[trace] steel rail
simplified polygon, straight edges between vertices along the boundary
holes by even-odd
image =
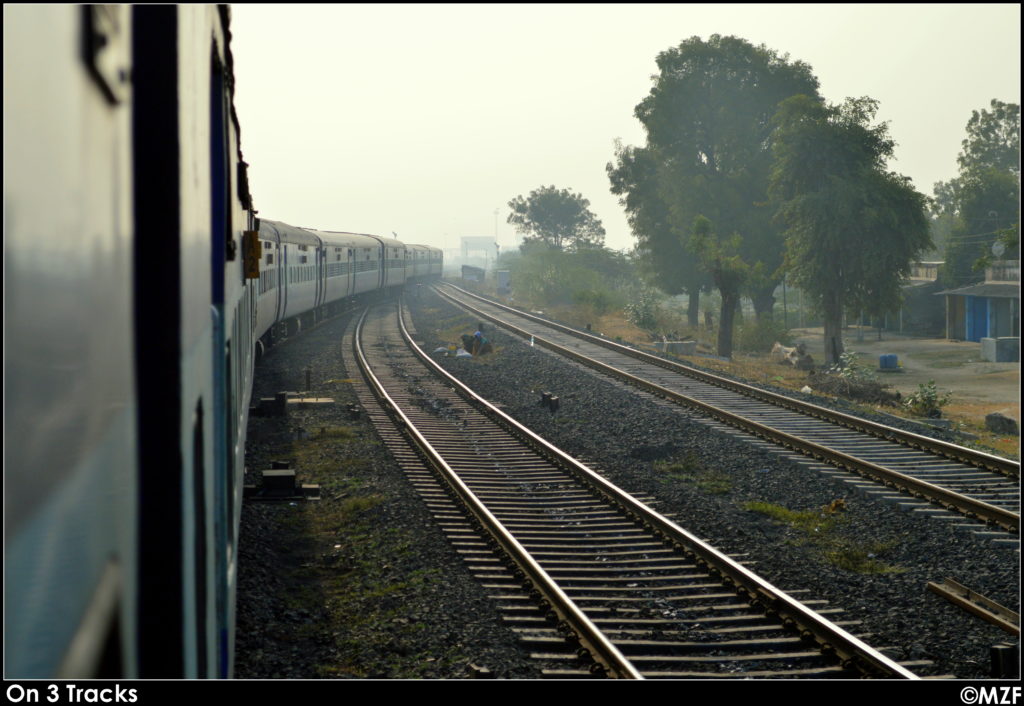
[[[494,406],[445,370],[416,345],[400,316],[400,326],[404,337],[417,357],[469,401],[485,409],[518,437],[604,495],[624,510],[627,515],[643,524],[645,528],[659,533],[678,550],[695,559],[698,565],[719,576],[752,604],[779,618],[785,626],[797,627],[803,637],[815,639],[824,654],[834,653],[844,667],[851,666],[890,677],[918,679],[916,675],[758,576],[702,540],[642,503],[582,463],[553,445]]]
[[[806,455],[852,471],[919,498],[931,499],[949,509],[958,511],[969,518],[976,518],[996,524],[1013,533],[1019,533],[1019,515],[1010,511],[913,477],[900,472],[803,439],[666,388],[591,358],[506,322],[464,303],[458,303],[476,314],[558,353],[659,396],[695,408],[718,420]]]
[[[561,620],[571,627],[580,641],[594,659],[613,675],[620,678],[642,679],[641,674],[593,623],[468,487],[421,433],[385,390],[370,368],[362,350],[361,341],[362,328],[369,310],[368,306],[358,322],[354,338],[354,352],[372,389],[385,408],[407,432],[416,445],[426,456],[430,464],[434,466],[475,517],[522,569]],[[402,325],[403,335],[409,335]]]
[[[929,590],[939,595],[968,612],[994,625],[1016,637],[1020,637],[1020,619],[1019,614],[1001,605],[949,578],[945,578],[942,584],[930,581],[927,585]]]
[[[929,437],[849,415],[817,405],[722,377],[680,362],[673,361],[591,334],[579,331],[563,324],[557,323],[485,298],[449,283],[444,284],[468,296],[533,321],[602,346],[676,372],[680,372],[708,383],[836,424],[969,464],[1001,473],[1015,479],[1020,479],[1020,463],[1015,461]],[[497,319],[464,303],[459,304],[492,321]],[[452,301],[456,300],[435,286],[435,290]]]

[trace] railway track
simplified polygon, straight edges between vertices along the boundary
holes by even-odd
[[[708,545],[495,410],[441,370],[416,348],[393,306],[380,305],[367,312],[352,341],[369,386],[399,428],[473,520],[461,520],[432,490],[430,499],[446,519],[449,532],[459,540],[508,611],[521,614],[520,633],[547,660],[562,660],[566,667],[549,672],[557,677],[580,674],[579,659],[592,660],[592,671],[619,677],[861,677],[915,678],[906,665],[901,666]],[[474,527],[498,547],[510,565],[487,561],[485,541],[473,538]],[[395,457],[418,464],[407,448],[397,448]],[[579,654],[554,651],[568,639]],[[388,431],[383,438],[395,442],[398,434]]]
[[[446,299],[481,318],[592,368],[754,436],[859,475],[906,496],[934,503],[978,523],[977,531],[995,536],[996,541],[1016,542],[1019,535],[1020,492],[1019,463],[988,454],[872,422],[720,377],[684,364],[671,361],[501,305],[448,284],[434,289]]]

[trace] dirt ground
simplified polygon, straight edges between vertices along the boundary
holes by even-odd
[[[864,328],[862,341],[857,327],[851,327],[843,338],[847,350],[855,351],[863,364],[872,364],[877,368],[880,354],[897,354],[899,369],[891,373],[879,372],[879,377],[904,395],[918,391],[918,385],[933,380],[940,391],[952,391],[952,402],[943,410],[946,417],[962,416],[983,422],[985,413],[999,412],[1020,422],[1020,363],[993,363],[980,360],[981,344],[974,342],[956,342],[943,339],[910,337],[883,331],[879,341],[877,330]],[[824,361],[823,329],[793,329],[795,342],[804,342],[817,363]]]

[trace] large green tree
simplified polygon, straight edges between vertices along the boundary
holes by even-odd
[[[1020,175],[1020,113],[1018,104],[1006,103],[993,99],[990,104],[991,110],[974,111],[966,126],[967,136],[962,142],[962,151],[958,158],[958,164],[962,174],[979,168],[983,169],[992,168]]]
[[[925,196],[915,191],[907,178],[885,170],[894,147],[886,124],[871,125],[878,104],[869,98],[849,99],[840,106],[827,106],[802,95],[783,102],[776,117],[773,138],[774,163],[770,190],[780,223],[785,226],[787,267],[793,282],[802,289],[824,315],[826,363],[838,363],[843,352],[841,329],[844,310],[864,311],[877,315],[898,307],[902,285],[916,256],[930,245]]]
[[[1020,123],[1019,106],[992,99],[989,110],[974,111],[966,126],[967,137],[962,141],[962,151],[958,157],[959,175],[950,181],[935,183],[933,205],[933,231],[944,236],[944,264],[939,279],[948,287],[962,286],[984,278],[980,266],[993,257],[991,247],[997,240],[1017,244],[1005,257],[1019,257],[1020,147]]]
[[[523,236],[527,244],[542,243],[553,249],[573,251],[591,247],[602,247],[606,231],[600,221],[589,209],[590,202],[580,194],[575,194],[567,189],[557,189],[553,186],[544,186],[530,192],[529,197],[517,196],[508,203],[511,212],[506,220]]]
[[[773,292],[781,277],[782,252],[781,237],[768,206],[767,187],[772,158],[769,147],[771,120],[780,101],[799,93],[817,97],[818,82],[807,65],[740,38],[714,35],[705,41],[696,36],[658,55],[659,72],[649,93],[634,111],[647,132],[647,143],[642,152],[619,149],[617,164],[608,167],[614,191],[627,199],[627,210],[632,209],[634,233],[649,244],[653,257],[671,262],[681,261],[679,246],[667,245],[672,238],[679,240],[688,256],[704,264],[716,261],[715,252],[698,251],[712,242],[739,242],[735,254],[744,264],[742,277],[718,278],[730,291],[722,291],[722,301],[736,301],[743,290],[752,298],[759,316],[770,316],[774,301]],[[693,226],[702,215],[720,239],[693,238]],[[719,340],[726,345],[718,354],[729,355],[732,330]]]

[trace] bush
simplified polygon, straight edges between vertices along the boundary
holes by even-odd
[[[628,301],[625,306],[624,312],[628,320],[635,325],[646,330],[652,330],[657,328],[659,319],[661,315],[661,303],[662,295],[656,290],[646,287],[637,287],[630,293]]]
[[[765,353],[771,350],[775,341],[787,346],[792,345],[792,336],[781,321],[770,319],[758,320],[745,320],[737,329],[734,339],[734,346],[736,350],[747,352],[758,352]]]
[[[903,403],[909,412],[919,417],[932,418],[941,418],[941,408],[949,403],[952,397],[951,391],[940,395],[933,380],[929,380],[926,384],[920,384],[918,392],[910,394]]]
[[[587,289],[573,292],[572,299],[575,306],[580,309],[591,312],[596,317],[600,317],[607,313],[612,308],[613,302],[613,298],[608,292],[594,289]]]
[[[516,299],[529,306],[545,308],[559,306],[573,305],[599,316],[615,307],[617,298],[615,287],[621,276],[616,268],[626,265],[620,263],[616,253],[593,252],[575,253],[534,247],[525,249],[518,257],[503,259],[511,273]]]
[[[831,374],[836,375],[844,380],[852,382],[877,382],[877,376],[873,370],[869,367],[861,365],[857,359],[859,354],[847,348],[840,356],[840,362],[830,367],[827,372]]]

